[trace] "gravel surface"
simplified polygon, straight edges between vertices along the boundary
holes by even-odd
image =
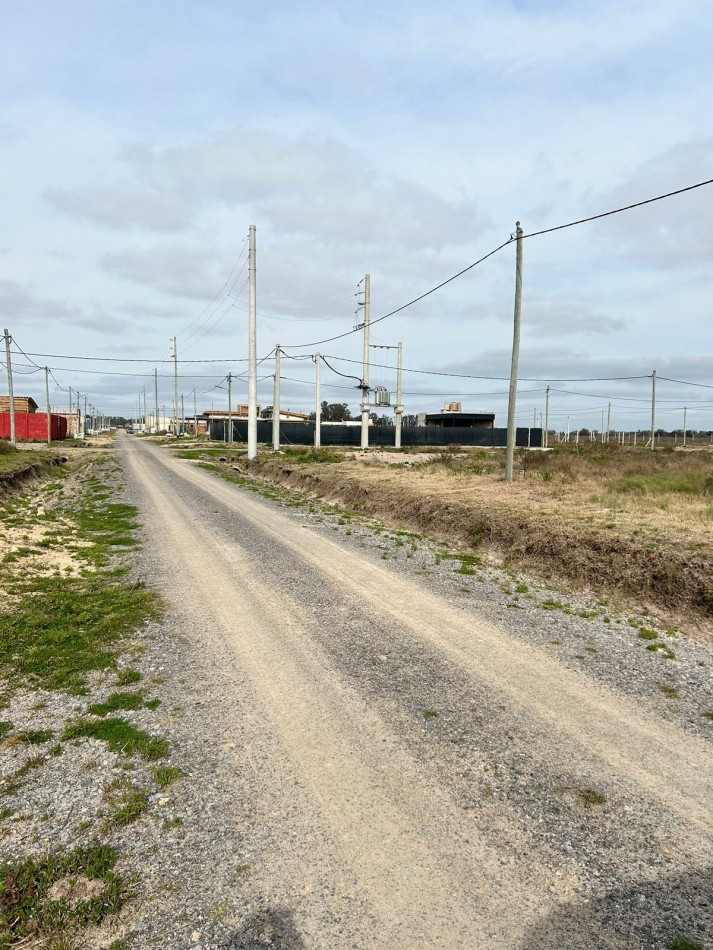
[[[106,831],[121,852],[121,870],[136,875],[133,898],[117,921],[86,936],[86,947],[107,947],[119,937],[131,948],[471,948],[667,948],[677,935],[701,947],[713,947],[710,815],[711,652],[706,647],[659,630],[657,640],[642,639],[639,628],[603,605],[574,600],[522,577],[452,557],[441,546],[272,489],[269,501],[141,441],[123,438],[128,500],[141,508],[144,549],[136,554],[136,574],[163,592],[166,617],[137,634],[136,649],[121,662],[142,671],[144,692],[162,701],[158,709],[125,712],[127,720],[171,740],[170,761],[184,776],[164,791],[152,785],[149,764],[112,755],[94,739],[65,744],[27,784],[29,814],[51,813],[46,834],[67,847],[81,841],[83,817],[102,809],[102,789],[119,776],[150,790],[148,808],[136,823]],[[77,698],[20,690],[2,717],[48,730],[77,715]],[[13,823],[12,848],[43,848],[36,819]],[[115,689],[113,678],[97,676],[91,702]],[[13,747],[1,767],[9,775],[24,753]],[[646,648],[659,640],[674,657]]]

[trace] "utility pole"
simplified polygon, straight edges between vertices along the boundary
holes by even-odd
[[[548,448],[549,444],[549,402],[551,389],[549,385],[546,388],[545,424],[544,445],[545,448]]]
[[[318,352],[315,356],[316,376],[316,404],[315,421],[314,444],[315,449],[321,448],[321,387],[320,372],[321,356]]]
[[[181,414],[179,426],[179,436],[183,432],[185,428],[184,424],[185,420],[184,401],[183,393],[181,395],[180,399],[181,405]]]
[[[606,440],[608,444],[610,439],[611,423],[611,402],[608,403],[607,423],[607,427]]]
[[[69,426],[72,416],[72,388],[70,385],[68,389],[69,405],[69,409],[67,418],[68,430],[69,435]]]
[[[232,408],[232,373],[229,373],[227,378],[228,386],[228,443],[233,443],[233,431]]]
[[[652,375],[652,395],[651,418],[651,450],[655,451],[655,418],[656,396],[656,370],[653,370]]]
[[[77,397],[76,425],[76,438],[79,439],[81,438],[81,413],[80,398],[81,394],[77,391],[76,395]]]
[[[46,399],[47,421],[47,441],[48,445],[51,444],[52,439],[51,434],[51,412],[49,392],[49,370],[47,366],[45,368],[45,387]]]
[[[82,438],[86,439],[87,434],[86,430],[87,426],[86,427],[87,417],[87,396],[85,393],[84,398],[84,421],[82,429]]]
[[[683,447],[687,446],[686,445],[687,431],[687,407],[684,407],[683,424]]]
[[[519,361],[522,283],[522,240],[523,230],[518,220],[516,224],[516,272],[513,341],[508,407],[507,434],[506,465],[505,478],[506,482],[513,482],[514,455],[516,432],[515,420],[517,383]]]
[[[146,431],[148,427],[148,421],[146,399],[146,387],[144,384],[143,389],[143,415],[144,431]]]
[[[154,386],[155,408],[155,431],[158,432],[159,428],[159,415],[158,392],[158,381],[157,370],[155,367],[154,372]]]
[[[249,229],[249,374],[248,397],[248,461],[257,457],[257,406],[256,311],[256,229],[252,224]]]
[[[7,328],[4,328],[4,337],[6,353],[6,363],[8,379],[9,410],[10,416],[10,444],[16,446],[16,435],[15,412],[14,396],[12,372],[10,348],[11,337]]]
[[[402,415],[403,411],[402,398],[402,358],[403,346],[402,342],[398,342],[397,347],[397,383],[395,415],[395,448],[401,449],[402,424]]]
[[[195,387],[193,391],[194,401],[194,437],[197,437],[198,433],[197,420],[197,393]]]
[[[272,430],[272,434],[273,452],[279,452],[280,448],[280,347],[278,343],[275,349],[275,367],[273,391]]]
[[[177,345],[176,338],[174,335],[173,342],[174,376],[174,420],[173,430],[174,439],[177,435],[178,398],[178,372]]]
[[[364,287],[363,360],[362,394],[361,417],[361,449],[366,450],[369,445],[369,434],[368,430],[369,422],[369,341],[370,319],[370,274],[366,274],[364,280]]]

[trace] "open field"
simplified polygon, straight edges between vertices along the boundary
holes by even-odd
[[[698,637],[710,638],[713,628],[713,453],[707,449],[682,451],[667,447],[653,453],[641,447],[595,446],[559,446],[548,452],[518,452],[515,483],[508,487],[502,479],[503,453],[497,450],[452,450],[436,452],[367,452],[288,450],[276,456],[265,453],[247,468],[237,446],[222,454],[238,460],[241,468],[253,475],[382,519],[388,524],[424,533],[493,562],[509,565],[618,603],[625,608],[653,615]]]

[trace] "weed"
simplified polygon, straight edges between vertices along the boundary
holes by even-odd
[[[527,584],[521,582],[516,585],[516,592],[521,593],[526,593],[530,590]]]
[[[643,627],[639,629],[639,637],[645,640],[654,640],[658,638],[658,633],[649,629]]]
[[[546,610],[555,610],[562,609],[564,605],[561,601],[549,598],[541,602],[540,607]]]
[[[154,781],[161,789],[165,789],[182,777],[183,773],[179,768],[168,766],[155,766],[151,771],[151,776]]]
[[[118,671],[116,677],[116,683],[121,686],[134,684],[140,681],[142,677],[140,672],[131,668],[125,668],[125,669]]]
[[[659,687],[660,691],[669,699],[680,699],[680,694],[676,688],[667,684],[660,684]]]
[[[2,742],[8,734],[12,731],[13,727],[13,723],[8,721],[0,721],[0,742]]]
[[[154,712],[161,704],[161,700],[157,698],[152,699],[144,703],[145,708],[149,709]]]
[[[123,827],[138,819],[148,806],[148,791],[137,786],[125,779],[117,778],[104,789],[103,798],[108,805],[107,822],[107,827]]]
[[[54,733],[49,730],[28,730],[16,733],[15,737],[18,741],[34,745],[42,744],[49,741],[54,737]]]
[[[700,944],[691,941],[681,936],[677,936],[668,944],[668,950],[704,950]]]
[[[0,886],[0,948],[29,944],[58,948],[69,946],[71,939],[84,927],[101,922],[106,917],[117,913],[124,902],[127,892],[126,884],[113,870],[117,857],[116,850],[106,845],[97,844],[63,854],[59,853],[43,858],[26,858],[3,868],[3,882]],[[72,899],[72,892],[82,882],[96,885],[83,900]]]
[[[63,741],[80,738],[91,738],[106,741],[111,751],[120,754],[130,755],[138,754],[149,761],[164,757],[168,752],[168,744],[166,740],[151,736],[119,718],[110,718],[95,722],[80,720],[67,726],[62,737]]]
[[[592,788],[584,788],[582,789],[577,789],[576,794],[580,801],[587,807],[600,806],[606,804],[606,796]]]
[[[435,718],[439,716],[438,712],[434,710],[424,710],[423,716],[427,720]]]
[[[183,824],[182,818],[176,816],[172,818],[164,820],[163,824],[163,828],[166,830],[177,827],[181,827]]]
[[[137,692],[127,692],[125,693],[113,693],[103,702],[90,705],[88,709],[91,714],[101,717],[120,710],[134,710],[142,708],[144,704],[143,696]]]
[[[215,923],[223,921],[227,915],[227,902],[222,902],[219,904],[210,911],[210,920]]]

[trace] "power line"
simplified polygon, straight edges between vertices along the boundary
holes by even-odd
[[[562,230],[627,211],[650,204],[712,184],[713,178],[679,189],[618,208],[566,223],[523,235],[523,239],[539,236]]]

